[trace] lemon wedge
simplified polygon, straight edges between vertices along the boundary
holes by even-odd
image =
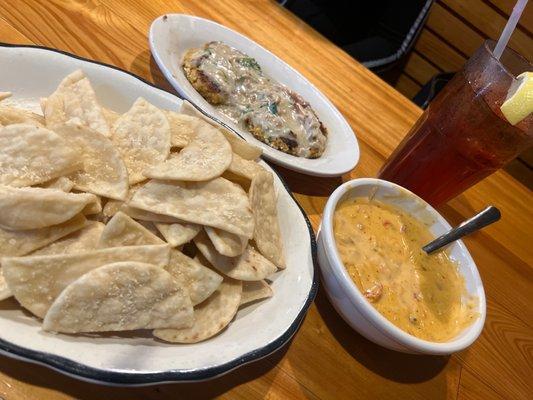
[[[521,121],[533,112],[533,72],[524,72],[517,77],[517,83],[511,85],[506,101],[502,105],[500,109],[511,125],[515,125]]]

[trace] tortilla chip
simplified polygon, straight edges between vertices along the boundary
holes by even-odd
[[[248,239],[219,229],[205,226],[204,228],[207,235],[211,241],[216,250],[221,254],[228,257],[235,257],[241,255],[244,251],[248,243]]]
[[[137,220],[136,222],[143,226],[146,229],[155,236],[160,239],[161,243],[165,243],[164,239],[157,228],[155,226],[153,222],[149,221]]]
[[[242,289],[242,285],[240,281],[225,278],[212,296],[194,308],[194,323],[191,328],[181,329],[158,329],[153,332],[154,336],[167,342],[182,343],[196,343],[208,339],[222,331],[231,321],[235,315],[238,309],[240,301]]]
[[[197,305],[209,297],[219,286],[223,280],[222,276],[213,271],[199,262],[190,258],[177,250],[172,249],[170,253],[170,263],[165,268],[177,281],[179,285],[186,288],[190,296],[193,305]]]
[[[95,195],[95,201],[89,204],[82,210],[82,214],[87,215],[91,215],[98,214],[103,211],[102,210],[102,202],[100,197]]]
[[[154,213],[140,209],[139,209],[125,204],[121,206],[120,210],[133,218],[144,221],[151,222],[158,222],[170,224],[177,223],[183,223],[183,221],[177,218],[165,215]]]
[[[220,124],[214,120],[207,117],[200,112],[193,106],[188,101],[184,100],[180,112],[181,113],[197,117],[218,128],[224,135],[230,144],[234,153],[235,153],[247,160],[256,160],[261,156],[262,152],[260,148],[248,143],[235,133],[226,129]]]
[[[267,172],[261,165],[254,161],[247,160],[234,153],[232,161],[229,167],[228,166],[228,171],[236,175],[247,179],[251,181],[254,177],[262,172]]]
[[[140,262],[118,262],[90,271],[69,285],[52,304],[43,321],[43,330],[70,333],[116,331],[163,328],[182,328],[191,326],[193,322],[193,310],[188,294],[178,286],[170,274],[160,267]]]
[[[165,161],[169,155],[170,149],[170,129],[169,124],[163,112],[140,97],[133,105],[130,110],[121,116],[115,123],[112,130],[113,134],[113,141],[122,156],[127,168],[129,176],[129,183],[133,184],[144,181],[146,178],[142,173],[151,167]]]
[[[71,173],[81,168],[82,164],[76,151],[70,147],[68,143],[57,134],[45,128],[29,124],[15,124],[0,128],[0,184],[18,187],[29,186],[39,184],[60,176]]]
[[[254,236],[254,240],[260,253],[280,268],[285,268],[285,261],[283,253],[283,247],[278,219],[277,208],[277,202],[273,180],[273,175],[268,172],[264,172],[255,176],[250,187],[249,194],[255,221]]]
[[[87,221],[83,228],[68,235],[46,246],[31,253],[32,256],[80,253],[96,249],[101,234],[105,226],[103,223],[95,221]]]
[[[225,275],[232,278],[245,281],[253,281],[265,279],[277,271],[277,267],[250,246],[246,248],[243,254],[237,257],[226,257],[217,252],[205,232],[201,232],[195,237],[194,242],[196,246],[201,253],[214,268]]]
[[[198,118],[183,114],[179,114],[175,112],[165,110],[164,113],[168,120],[170,126],[171,138],[171,147],[177,147],[182,148],[188,145],[194,134],[196,127],[197,123],[199,120]]]
[[[259,281],[249,281],[243,282],[243,289],[240,304],[242,306],[249,304],[256,301],[271,297],[273,296],[273,292],[269,284],[264,280]]]
[[[87,272],[106,264],[123,261],[143,262],[163,267],[168,264],[170,247],[166,245],[152,245],[148,246],[137,246],[119,247],[89,251],[81,253],[3,258],[2,263],[3,273],[9,288],[21,305],[37,316],[43,318],[53,301],[68,285]]]
[[[102,107],[102,110],[104,117],[106,120],[109,126],[112,127],[116,121],[117,121],[120,116],[120,114],[112,110]]]
[[[102,248],[128,246],[156,244],[162,244],[166,243],[143,226],[122,212],[117,212],[108,222],[99,240],[98,247]]]
[[[2,268],[0,268],[0,301],[1,301],[8,298],[12,296],[11,292],[8,287],[4,277],[3,278]]]
[[[14,188],[7,186],[0,186],[0,226],[6,229],[21,230],[36,229],[59,224],[72,218],[83,210],[85,206],[96,201],[95,195],[82,193],[81,194],[67,193],[60,190],[31,187],[19,188]]]
[[[18,108],[8,106],[0,105],[0,125],[6,126],[14,124],[30,124],[39,126],[44,128],[45,122],[43,117],[30,111]]]
[[[166,161],[144,171],[144,175],[150,178],[157,179],[163,179],[185,181],[206,181],[220,176],[228,167],[232,160],[232,151],[228,142],[221,133],[217,129],[206,123],[201,122],[196,130],[194,135],[188,145],[178,153],[172,153]]]
[[[0,228],[0,257],[11,256],[22,256],[48,245],[57,240],[83,228],[86,221],[85,216],[78,214],[71,219],[60,224],[38,229],[30,230],[21,230],[19,231],[7,230]]]
[[[64,78],[54,93],[47,98],[42,104],[43,112],[47,126],[53,126],[71,122],[77,124],[83,125],[105,136],[110,136],[110,127],[105,118],[102,109],[98,103],[95,93],[88,79],[81,70],[77,70]]]
[[[83,160],[83,168],[68,177],[75,183],[76,189],[119,200],[125,200],[127,196],[129,187],[128,180],[128,172],[119,152],[110,140],[102,135],[84,126],[71,124],[53,126],[54,131],[67,141],[70,145]]]
[[[180,246],[191,241],[200,231],[202,227],[196,224],[180,223],[171,223],[155,222],[154,224],[158,230],[165,239],[167,243],[174,247]]]
[[[74,182],[73,182],[68,178],[64,176],[58,178],[56,178],[42,184],[41,187],[45,188],[54,189],[58,189],[62,191],[67,193],[71,191],[72,190],[74,186]]]
[[[250,238],[253,233],[253,218],[247,196],[241,187],[223,178],[217,178],[207,182],[166,182],[152,180],[138,190],[128,204],[129,206],[159,214],[171,216],[186,222],[215,227],[232,233]]]

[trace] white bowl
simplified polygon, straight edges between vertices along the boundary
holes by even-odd
[[[353,169],[359,160],[359,149],[356,137],[349,124],[333,104],[303,76],[290,66],[270,52],[246,37],[230,29],[212,21],[194,16],[179,14],[166,14],[154,20],[150,28],[149,43],[153,57],[166,78],[179,94],[197,106],[205,113],[230,127],[251,143],[262,148],[265,158],[286,168],[307,174],[326,177],[339,176]],[[228,118],[220,113],[197,92],[184,75],[181,65],[184,54],[188,49],[202,46],[209,41],[221,41],[249,55],[257,60],[262,69],[268,76],[292,89],[310,103],[320,119],[328,129],[328,141],[323,155],[316,159],[298,157],[281,152],[256,139],[248,132],[241,129]],[[335,79],[334,72],[330,79]]]
[[[335,308],[348,324],[368,339],[380,345],[393,350],[417,354],[450,354],[464,349],[473,343],[482,331],[486,315],[486,302],[482,282],[475,264],[466,247],[462,241],[457,241],[448,248],[451,258],[458,262],[460,272],[464,276],[467,292],[477,297],[479,318],[448,342],[431,342],[414,337],[395,326],[379,313],[364,297],[349,276],[339,256],[334,238],[333,227],[333,216],[338,203],[353,197],[368,197],[375,191],[375,199],[401,208],[419,219],[433,224],[429,228],[433,235],[438,236],[452,228],[437,211],[416,195],[404,188],[388,181],[369,178],[351,180],[338,187],[330,197],[326,205],[318,238],[318,256],[323,278],[323,283],[329,298]]]
[[[268,355],[285,345],[298,329],[316,293],[318,272],[315,268],[315,238],[309,221],[283,181],[265,162],[261,160],[261,166],[274,173],[274,183],[278,198],[277,206],[287,265],[286,270],[271,277],[274,296],[267,300],[241,309],[226,330],[208,340],[194,344],[175,345],[152,339],[151,334],[144,332],[132,332],[119,335],[76,335],[52,334],[41,329],[41,322],[24,311],[13,299],[0,302],[0,354],[41,364],[83,380],[114,385],[147,385],[165,382],[206,380],[226,373],[236,368]],[[1,102],[39,112],[39,99],[52,93],[66,75],[77,69],[83,69],[91,81],[97,96],[107,108],[124,113],[138,97],[142,97],[156,106],[171,110],[181,110],[183,101],[175,96],[157,88],[126,71],[55,50],[30,46],[0,44],[0,90],[12,91],[14,96]]]

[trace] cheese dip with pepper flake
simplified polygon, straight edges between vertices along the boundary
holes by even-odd
[[[428,341],[439,342],[450,340],[477,318],[477,298],[469,297],[466,291],[463,277],[458,270],[456,263],[443,251],[429,255],[422,250],[422,246],[434,239],[426,225],[399,208],[366,198],[356,198],[345,201],[337,207],[334,217],[334,233],[339,254],[350,277],[370,304],[392,323],[409,334]]]

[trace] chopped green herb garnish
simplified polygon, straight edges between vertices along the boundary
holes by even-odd
[[[255,59],[251,57],[246,57],[238,60],[238,61],[241,65],[245,67],[254,69],[258,71],[262,70],[261,69],[259,65]]]
[[[277,115],[278,111],[277,107],[277,103],[269,103],[268,106],[269,110],[272,114]]]

